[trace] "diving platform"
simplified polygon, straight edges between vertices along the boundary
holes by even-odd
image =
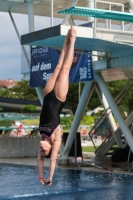
[[[121,44],[116,42],[108,41],[101,39],[93,38],[93,28],[75,26],[77,30],[77,36],[75,45],[75,49],[79,49],[92,51],[107,52],[112,52],[126,50],[133,50],[133,48],[131,45],[125,44]],[[71,26],[61,25],[57,25],[59,26],[52,27],[38,31],[32,32],[21,36],[21,43],[22,45],[41,46],[47,46],[52,48],[61,49],[63,43],[66,36],[67,32],[70,27]]]
[[[132,58],[133,46],[129,44],[126,44],[113,41],[113,35],[117,33],[122,35],[122,32],[112,31],[110,32],[112,39],[112,41],[101,39],[100,40],[101,35],[103,37],[104,34],[107,35],[109,31],[108,32],[100,33],[101,29],[100,30],[97,35],[99,35],[99,38],[93,38],[93,28],[84,27],[76,26],[77,32],[77,37],[75,45],[75,49],[79,49],[92,51],[105,52],[109,53],[109,60],[105,60],[93,63],[93,69],[96,71],[100,71],[105,81],[109,81],[120,80],[124,79],[133,78],[133,60]],[[57,25],[59,26],[52,27],[38,31],[32,32],[21,36],[21,44],[23,45],[40,46],[46,46],[57,49],[61,49],[64,39],[70,26],[62,25]],[[114,58],[116,54],[117,52],[117,58]],[[122,53],[124,54],[122,59],[121,58]],[[133,38],[133,34],[129,34],[132,36]],[[126,54],[125,51],[129,53]],[[124,55],[125,55],[127,56],[125,58]],[[108,38],[109,40],[109,35]]]

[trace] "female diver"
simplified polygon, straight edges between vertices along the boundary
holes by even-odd
[[[74,26],[71,26],[64,41],[64,44],[62,48],[58,63],[52,75],[49,79],[45,87],[44,92],[44,97],[42,109],[40,116],[40,120],[39,129],[41,136],[41,140],[39,146],[38,155],[38,159],[37,163],[38,167],[39,180],[42,184],[50,186],[52,185],[52,180],[56,164],[56,161],[60,147],[61,143],[61,136],[60,117],[60,113],[65,103],[66,97],[68,92],[69,84],[69,75],[70,69],[72,65],[74,53],[74,48],[76,37],[77,32]],[[50,163],[48,177],[47,179],[43,178],[43,170],[44,158],[46,157],[50,157]]]

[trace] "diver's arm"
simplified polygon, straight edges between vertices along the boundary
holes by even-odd
[[[52,184],[52,180],[56,164],[56,161],[58,154],[61,144],[61,138],[59,137],[58,139],[54,140],[52,147],[51,158],[50,159],[49,174],[47,179],[44,184],[47,185],[51,186]]]
[[[44,184],[45,180],[43,177],[43,169],[44,159],[41,155],[40,148],[38,150],[37,166],[38,168],[38,178],[41,183]]]

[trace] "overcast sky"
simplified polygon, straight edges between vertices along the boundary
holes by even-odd
[[[10,18],[8,13],[0,12],[0,80],[6,80],[10,78],[12,78],[14,80],[18,81],[22,79],[21,68],[21,52],[22,54],[21,46],[20,44],[17,36]],[[25,34],[29,32],[28,23],[28,17],[27,15],[13,14],[13,17],[17,27],[20,35],[21,35]],[[46,28],[50,26],[50,18],[35,16],[35,30],[38,30]],[[60,23],[61,21],[62,20],[54,19],[54,25],[56,25]]]

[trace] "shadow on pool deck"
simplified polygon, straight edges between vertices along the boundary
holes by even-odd
[[[133,174],[133,163],[131,162],[113,162],[112,163],[111,158],[104,157],[106,158],[100,158],[96,157],[94,153],[83,153],[84,157],[83,162],[79,160],[75,161],[75,159],[71,160],[72,161],[68,164],[70,165],[64,165],[58,164],[58,159],[56,167],[58,168],[75,169],[94,171],[110,172],[123,173],[128,173]],[[35,157],[31,157],[33,158],[6,158],[0,159],[0,163],[9,164],[27,165],[30,166],[37,166],[37,158]],[[50,162],[49,159],[45,159],[45,166],[48,167]]]

